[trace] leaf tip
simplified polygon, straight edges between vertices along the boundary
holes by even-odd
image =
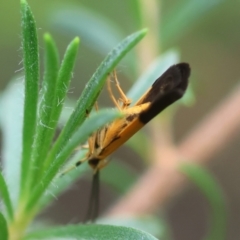
[[[50,34],[49,33],[45,33],[44,36],[44,40],[47,41],[51,40],[52,38]]]
[[[148,28],[142,28],[144,29],[140,30],[141,31],[144,33],[147,33],[148,32]]]
[[[26,5],[27,3],[27,1],[25,0],[20,0],[21,5]]]
[[[73,44],[74,42],[77,46],[80,42],[80,38],[79,37],[75,37],[73,40]]]
[[[148,31],[148,28],[143,28],[145,29],[140,30],[140,32],[142,35],[146,35]]]

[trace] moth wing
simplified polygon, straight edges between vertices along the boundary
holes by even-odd
[[[148,109],[142,112],[139,116],[140,121],[145,124],[147,123],[162,111],[170,105],[181,98],[184,94],[188,84],[188,78],[190,75],[190,66],[186,63],[180,63],[172,66],[165,72],[155,81],[150,89],[137,101],[136,105],[141,104],[139,105],[149,102],[151,103]]]
[[[188,84],[188,78],[190,74],[190,66],[186,63],[180,63],[172,66],[165,72],[154,82],[152,86],[137,102],[134,106],[122,110],[126,117],[116,120],[112,123],[107,126],[107,128],[103,129],[104,133],[104,140],[101,146],[100,158],[103,159],[109,155],[118,148],[147,123],[159,113],[174,102],[183,96]]]
[[[190,74],[190,69],[189,64],[185,63],[181,63],[172,66],[167,69],[152,85],[145,93],[136,103],[135,106],[140,105],[144,103],[149,102],[153,103],[156,99],[158,99],[167,94],[177,90],[181,91],[177,100],[183,95],[187,87],[188,83],[188,78]]]
[[[128,108],[129,109],[124,109],[123,112],[125,116],[121,119],[116,120],[108,126],[108,129],[106,133],[103,145],[103,149],[101,153],[101,158],[107,157],[109,155],[123,144],[133,135],[140,129],[145,125],[139,120],[139,115],[149,107],[150,103],[146,103],[140,105]]]

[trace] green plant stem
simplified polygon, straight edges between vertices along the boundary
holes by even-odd
[[[35,213],[33,210],[31,213],[25,214],[22,207],[21,209],[20,206],[16,212],[15,211],[14,221],[9,224],[8,228],[9,234],[9,239],[7,240],[20,240],[24,237],[26,229],[32,220],[35,215]]]

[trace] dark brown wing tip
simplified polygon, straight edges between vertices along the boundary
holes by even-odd
[[[186,74],[186,77],[189,77],[190,75],[190,70],[191,72],[190,65],[188,63],[184,62],[180,63],[179,63],[174,66],[176,66],[180,68],[183,74]]]
[[[180,83],[178,87],[180,87],[180,88],[184,93],[188,85],[188,79],[190,75],[191,71],[190,66],[188,63],[183,62],[183,63],[176,64],[175,66],[179,69],[181,73],[181,77],[182,81]]]
[[[140,121],[144,124],[148,122],[159,113],[167,107],[179,99],[183,96],[187,88],[188,84],[188,80],[191,71],[188,63],[180,63],[170,67],[165,73],[156,80],[152,87],[152,92],[149,92],[152,94],[148,94],[148,99],[151,103],[148,109],[141,113],[139,116]],[[156,93],[155,88],[158,90],[163,85],[164,81],[163,82],[164,78],[166,81],[173,80],[171,81],[176,83],[170,86],[172,87],[163,94],[161,92],[155,96],[154,92],[155,93]]]

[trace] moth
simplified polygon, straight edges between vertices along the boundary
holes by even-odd
[[[88,140],[88,144],[89,148],[85,158],[77,162],[75,166],[79,166],[83,161],[87,161],[93,170],[93,182],[87,218],[93,220],[97,217],[98,213],[99,183],[99,171],[108,164],[109,161],[107,157],[127,141],[131,137],[153,118],[167,107],[179,99],[183,96],[188,85],[188,79],[190,75],[190,67],[188,63],[179,63],[168,68],[152,85],[135,104],[131,106],[131,100],[126,96],[121,88],[116,76],[114,78],[117,91],[119,92],[120,98],[116,99],[112,92],[110,80],[108,83],[108,91],[113,102],[117,109],[122,112],[124,117],[113,121],[113,122],[106,125],[94,133]]]

